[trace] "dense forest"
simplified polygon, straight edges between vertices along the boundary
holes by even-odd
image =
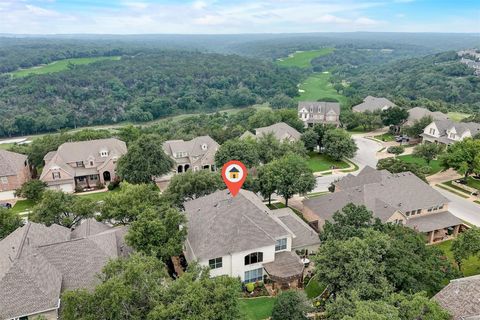
[[[263,102],[279,94],[293,96],[297,94],[297,85],[302,75],[301,71],[281,68],[271,63],[230,55],[208,54],[180,51],[165,51],[154,54],[139,54],[133,57],[124,56],[118,61],[104,61],[82,66],[71,66],[68,71],[20,78],[0,77],[0,136],[37,133],[72,127],[114,123],[126,120],[137,122],[142,122],[174,114],[216,110],[227,107],[243,107]]]
[[[328,69],[333,71],[335,81],[346,81],[349,85],[343,89],[343,94],[350,97],[364,97],[368,95],[386,96],[396,101],[417,101],[425,99],[447,105],[450,110],[458,110],[471,113],[480,111],[480,77],[474,75],[474,70],[461,63],[455,51],[450,51],[422,57],[403,59],[383,57],[386,55],[394,55],[393,52],[380,51],[374,52],[368,51],[361,54],[356,50],[336,50],[333,54],[315,59],[313,63],[315,69],[320,70]]]

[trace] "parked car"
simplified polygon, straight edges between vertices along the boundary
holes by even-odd
[[[5,208],[9,209],[13,207],[12,206],[10,203],[0,203],[0,208]]]
[[[406,135],[397,135],[399,136],[395,136],[395,141],[400,143],[405,142],[409,142],[411,138]]]

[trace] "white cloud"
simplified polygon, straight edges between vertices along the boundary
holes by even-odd
[[[206,8],[207,7],[207,3],[203,1],[195,1],[192,5],[193,8],[197,10],[201,10]]]

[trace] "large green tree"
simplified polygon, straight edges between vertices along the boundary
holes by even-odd
[[[480,228],[476,227],[473,227],[459,234],[457,238],[453,240],[452,246],[452,250],[454,258],[460,270],[462,267],[463,261],[473,256],[480,256]]]
[[[304,292],[299,291],[295,291],[289,290],[280,293],[275,302],[273,307],[271,319],[274,320],[307,320],[306,314],[311,308]]]
[[[308,151],[313,151],[318,146],[319,136],[317,132],[316,132],[312,129],[308,129],[302,134],[301,139],[303,142],[305,146]]]
[[[10,209],[0,207],[0,240],[1,240],[17,229],[23,225],[23,222],[21,218],[18,214],[14,212]]]
[[[100,276],[101,282],[93,292],[85,290],[66,291],[62,295],[62,303],[61,318],[67,320],[121,319],[144,320],[193,320],[197,319],[232,320],[239,318],[238,298],[240,290],[240,282],[235,278],[223,277],[210,278],[208,271],[193,264],[188,271],[175,281],[169,278],[161,261],[151,256],[147,256],[137,253],[128,258],[123,258],[110,261],[104,269]]]
[[[161,137],[152,134],[150,135],[144,135],[130,144],[127,153],[119,159],[117,167],[118,175],[123,179],[131,183],[152,183],[154,178],[169,173],[173,166],[173,161],[163,150]]]
[[[216,191],[224,188],[225,186],[219,173],[206,170],[194,171],[190,170],[182,174],[175,175],[171,180],[168,187],[164,193],[165,197],[177,206],[182,207],[184,202],[190,200],[207,195]]]
[[[415,147],[413,151],[413,154],[425,160],[428,166],[429,164],[430,166],[430,162],[436,158],[444,149],[443,145],[439,144],[431,143],[425,143],[415,146]]]
[[[259,156],[257,146],[255,140],[251,139],[233,139],[227,141],[223,144],[219,148],[215,155],[215,163],[218,168],[222,168],[224,164],[229,161],[234,160],[240,161],[248,168],[256,167],[259,163]]]
[[[433,118],[430,116],[425,116],[418,120],[415,120],[414,123],[407,127],[403,129],[405,133],[414,138],[416,138],[420,136],[424,131],[424,130],[429,124],[433,122]]]
[[[41,197],[47,186],[45,182],[35,179],[23,183],[21,187],[15,191],[16,196],[25,198],[29,200],[36,201],[37,201],[42,198]]]
[[[97,210],[97,206],[95,202],[87,198],[64,193],[60,191],[48,190],[44,191],[41,199],[34,207],[32,211],[29,215],[29,219],[34,222],[42,223],[47,225],[56,224],[70,228],[74,226],[84,219],[93,217]]]
[[[115,224],[127,224],[136,220],[138,216],[148,208],[154,207],[162,204],[165,200],[160,197],[160,192],[156,186],[152,184],[143,184],[135,185],[125,182],[121,182],[119,191],[110,193],[105,197],[103,202],[100,207],[100,219]]]
[[[160,207],[153,207],[145,209],[130,226],[126,238],[127,243],[137,251],[146,253],[148,255],[152,255],[163,261],[167,261],[171,257],[182,253],[183,244],[184,244],[187,232],[185,225],[186,221],[185,216],[176,209],[165,205]]]
[[[392,107],[382,111],[381,116],[382,121],[385,126],[394,126],[397,130],[394,131],[398,131],[398,127],[404,123],[408,118],[409,114],[407,110],[403,108],[397,106],[393,106],[395,107]]]
[[[272,194],[276,191],[278,183],[277,171],[275,167],[275,163],[270,163],[262,166],[258,169],[258,177],[255,181],[255,191],[260,193],[263,197],[268,199],[269,206],[271,203],[271,198]]]
[[[457,142],[450,146],[442,156],[441,158],[443,165],[454,169],[463,174],[465,182],[470,175],[474,173],[480,173],[480,140],[468,138],[462,141]]]
[[[275,174],[277,177],[277,182],[276,193],[282,196],[285,200],[285,203],[288,207],[288,201],[293,195],[306,193],[310,191],[315,187],[316,181],[312,172],[309,168],[304,158],[294,154],[288,154],[283,157],[272,162],[271,165],[274,169]]]
[[[410,172],[414,174],[422,180],[426,181],[425,174],[430,171],[430,167],[423,167],[415,163],[409,163],[393,157],[389,157],[391,158],[380,159],[377,164],[377,170],[386,170],[392,173]]]
[[[281,156],[282,152],[281,147],[281,142],[275,137],[273,133],[263,134],[257,138],[256,143],[257,148],[260,162],[264,164],[268,163],[277,158]]]
[[[324,151],[323,152],[335,160],[340,160],[344,158],[353,158],[355,155],[358,148],[355,142],[352,138],[349,133],[342,129],[333,129],[335,130],[330,130],[325,133],[323,140]]]

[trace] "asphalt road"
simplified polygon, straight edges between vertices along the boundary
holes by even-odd
[[[351,160],[357,164],[361,169],[368,165],[376,169],[376,167],[378,160],[376,157],[376,153],[382,148],[381,144],[372,140],[368,139],[358,136],[352,136],[358,146],[358,150],[356,156]],[[315,188],[312,192],[316,192],[327,191],[331,183],[347,175],[346,173],[338,173],[340,174],[329,175],[321,177],[317,177],[317,184]],[[352,174],[356,175],[359,171],[352,173]]]
[[[434,188],[451,201],[449,204],[449,211],[456,216],[461,219],[477,226],[480,226],[480,205],[467,200],[454,194],[450,192],[437,187]]]

